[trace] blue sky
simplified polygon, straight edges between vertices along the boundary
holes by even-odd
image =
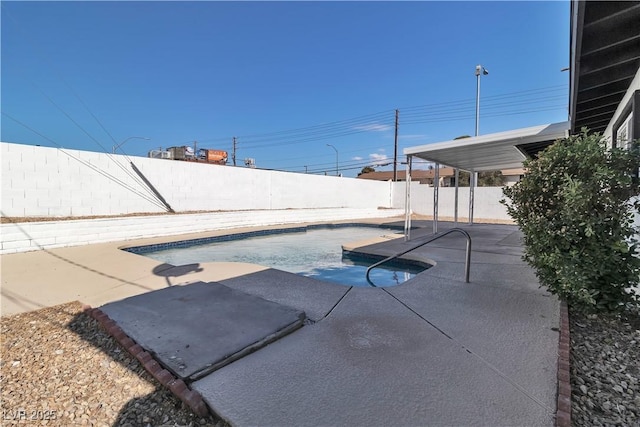
[[[481,78],[480,134],[567,120],[568,74],[560,70],[569,65],[569,2],[170,2],[2,2],[2,141],[104,152],[131,136],[144,136],[150,140],[132,139],[121,147],[130,156],[145,156],[151,148],[198,144],[199,148],[231,150],[233,137],[237,136],[237,165],[250,156],[260,168],[335,174],[336,153],[327,143],[338,149],[339,167],[345,176],[355,176],[365,164],[388,163],[393,156],[395,108],[399,110],[399,149],[475,134],[476,64],[483,64],[491,73]]]

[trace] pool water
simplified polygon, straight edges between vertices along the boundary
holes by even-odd
[[[347,243],[397,233],[393,230],[376,227],[341,227],[325,229],[312,229],[305,232],[287,232],[220,242],[201,244],[189,247],[164,249],[151,252],[144,251],[144,255],[160,261],[174,265],[223,261],[252,263],[343,285],[368,287],[365,277],[366,268],[375,261],[343,256],[342,245]],[[385,265],[371,271],[370,278],[378,286],[393,286],[407,281],[426,268],[425,267],[410,265]]]

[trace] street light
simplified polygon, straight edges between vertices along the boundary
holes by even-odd
[[[479,124],[480,80],[481,75],[487,75],[489,74],[488,70],[481,65],[477,65],[475,69],[475,73],[477,80],[476,105],[475,130],[475,136],[479,136]],[[474,171],[470,171],[469,194],[469,224],[473,225],[474,199],[474,189],[477,185],[478,173]],[[456,189],[455,200],[456,206],[454,216],[454,220],[457,224],[457,191],[458,187],[457,176],[456,177]]]
[[[330,144],[326,144],[326,145],[331,147],[335,150],[336,154],[336,176],[339,176],[339,172],[338,163],[339,165],[338,156],[338,151],[335,146],[334,146]]]
[[[126,142],[131,139],[137,139],[150,140],[150,138],[146,137],[133,136],[127,138],[119,144],[118,145],[114,145],[112,149],[112,153],[115,154],[117,149],[123,145]]]
[[[476,106],[475,130],[475,136],[479,136],[479,116],[480,84],[480,75],[487,75],[490,73],[483,66],[477,65],[475,69],[475,74],[477,78],[477,83]]]

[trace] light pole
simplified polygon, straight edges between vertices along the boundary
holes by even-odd
[[[330,144],[326,144],[326,145],[331,147],[335,150],[336,154],[336,176],[339,176],[339,170],[338,163],[339,165],[338,156],[338,151],[335,146],[334,146]]]
[[[117,149],[123,145],[126,142],[131,139],[137,139],[150,140],[150,138],[146,137],[133,136],[127,138],[119,144],[118,145],[114,145],[112,149],[112,153],[115,154]]]
[[[475,69],[475,74],[477,78],[476,106],[475,129],[475,136],[479,136],[479,111],[480,107],[479,103],[480,99],[480,75],[488,75],[489,73],[487,69],[480,65],[477,65]]]
[[[475,69],[475,73],[477,80],[476,105],[475,130],[475,136],[479,136],[479,132],[480,90],[480,81],[481,75],[487,75],[490,73],[481,65],[477,65]],[[478,175],[476,171],[469,171],[470,175],[469,190],[469,224],[473,225],[474,203],[474,189],[477,185]],[[455,221],[457,224],[457,211],[455,214]],[[457,189],[457,180],[456,182],[456,191]],[[457,198],[457,193],[455,197]]]

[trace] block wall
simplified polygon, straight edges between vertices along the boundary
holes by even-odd
[[[284,209],[301,208],[391,208],[390,183],[326,176],[322,176],[176,161],[135,157],[131,158],[118,155],[7,143],[0,143],[2,178],[0,207],[3,216],[20,217],[55,217],[165,212],[164,206],[157,201],[148,187],[132,169],[130,159],[176,212],[208,210]]]
[[[197,214],[159,215],[113,218],[33,222],[9,223],[0,224],[0,254],[4,254],[108,242],[130,240],[153,237],[178,235],[216,230],[234,229],[246,227],[259,227],[286,224],[309,223],[367,219],[399,216],[403,215],[403,210],[380,209],[335,208],[337,209],[304,209],[232,211]]]
[[[499,201],[503,198],[502,187],[475,187],[474,192],[474,219],[511,221],[504,206]],[[434,188],[423,184],[411,182],[411,209],[413,213],[423,215],[433,215],[434,198]],[[438,194],[439,217],[454,217],[455,203],[455,187],[440,187]],[[458,218],[468,218],[469,212],[469,187],[460,187],[458,194]],[[404,182],[394,183],[393,196],[393,208],[404,208],[406,186]]]

